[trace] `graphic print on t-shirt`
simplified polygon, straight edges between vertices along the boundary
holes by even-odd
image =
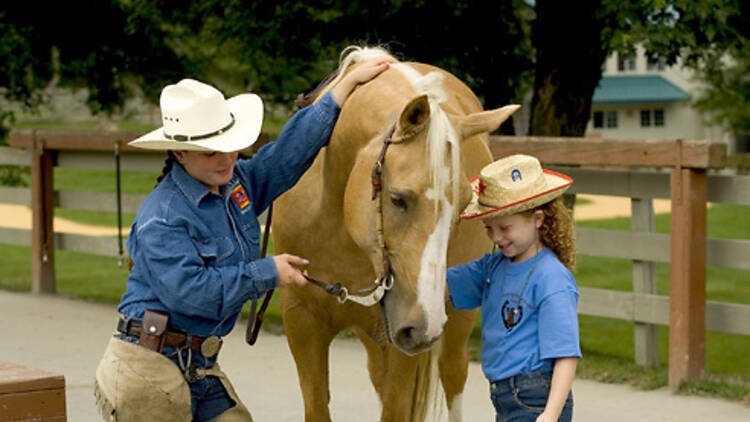
[[[509,333],[519,323],[523,317],[523,307],[518,303],[513,307],[510,300],[506,300],[503,304],[501,310],[502,315],[503,323]]]

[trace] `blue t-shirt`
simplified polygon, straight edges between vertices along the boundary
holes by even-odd
[[[552,371],[555,358],[570,357],[581,357],[577,316],[578,289],[572,275],[551,250],[545,248],[534,257],[519,263],[513,263],[500,253],[486,255],[465,265],[450,267],[447,272],[447,281],[452,302],[457,309],[467,310],[481,306],[482,324],[482,367],[487,379],[494,381],[533,371]],[[532,271],[525,288],[528,272]]]
[[[249,160],[238,160],[229,183],[220,187],[220,193],[214,193],[188,174],[178,162],[171,171],[145,200],[138,211],[127,242],[128,250],[134,264],[127,281],[127,289],[118,308],[122,314],[140,319],[147,308],[168,312],[172,326],[200,336],[229,334],[243,305],[249,299],[259,298],[265,291],[278,285],[278,277],[273,257],[260,259],[260,232],[257,218],[274,199],[293,186],[312,163],[321,147],[327,143],[340,110],[330,92],[318,102],[297,112],[285,126],[277,140],[264,146]]]

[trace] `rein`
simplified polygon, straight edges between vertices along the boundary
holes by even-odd
[[[245,336],[246,342],[251,346],[255,344],[263,321],[264,314],[269,304],[275,289],[271,289],[267,291],[259,311],[256,314],[257,300],[253,300],[250,311]],[[261,259],[266,257],[270,229],[272,220],[273,203],[271,203],[268,209],[265,227],[264,229],[261,250]]]

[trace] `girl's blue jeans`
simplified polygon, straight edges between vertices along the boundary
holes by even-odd
[[[550,391],[552,372],[535,372],[518,375],[501,380],[490,382],[490,394],[492,402],[496,410],[496,422],[534,422],[539,415],[544,411]],[[558,421],[563,422],[572,421],[573,405],[572,391],[568,396]]]

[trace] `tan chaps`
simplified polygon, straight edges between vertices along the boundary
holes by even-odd
[[[130,422],[154,421],[175,422],[192,421],[190,393],[189,387],[178,367],[169,358],[137,345],[113,337],[110,341],[96,371],[95,394],[98,408],[105,421]],[[248,410],[241,402],[226,375],[216,363],[212,368],[204,370],[198,369],[198,375],[213,376],[219,378],[228,394],[238,404],[209,422],[252,422],[252,418]]]

